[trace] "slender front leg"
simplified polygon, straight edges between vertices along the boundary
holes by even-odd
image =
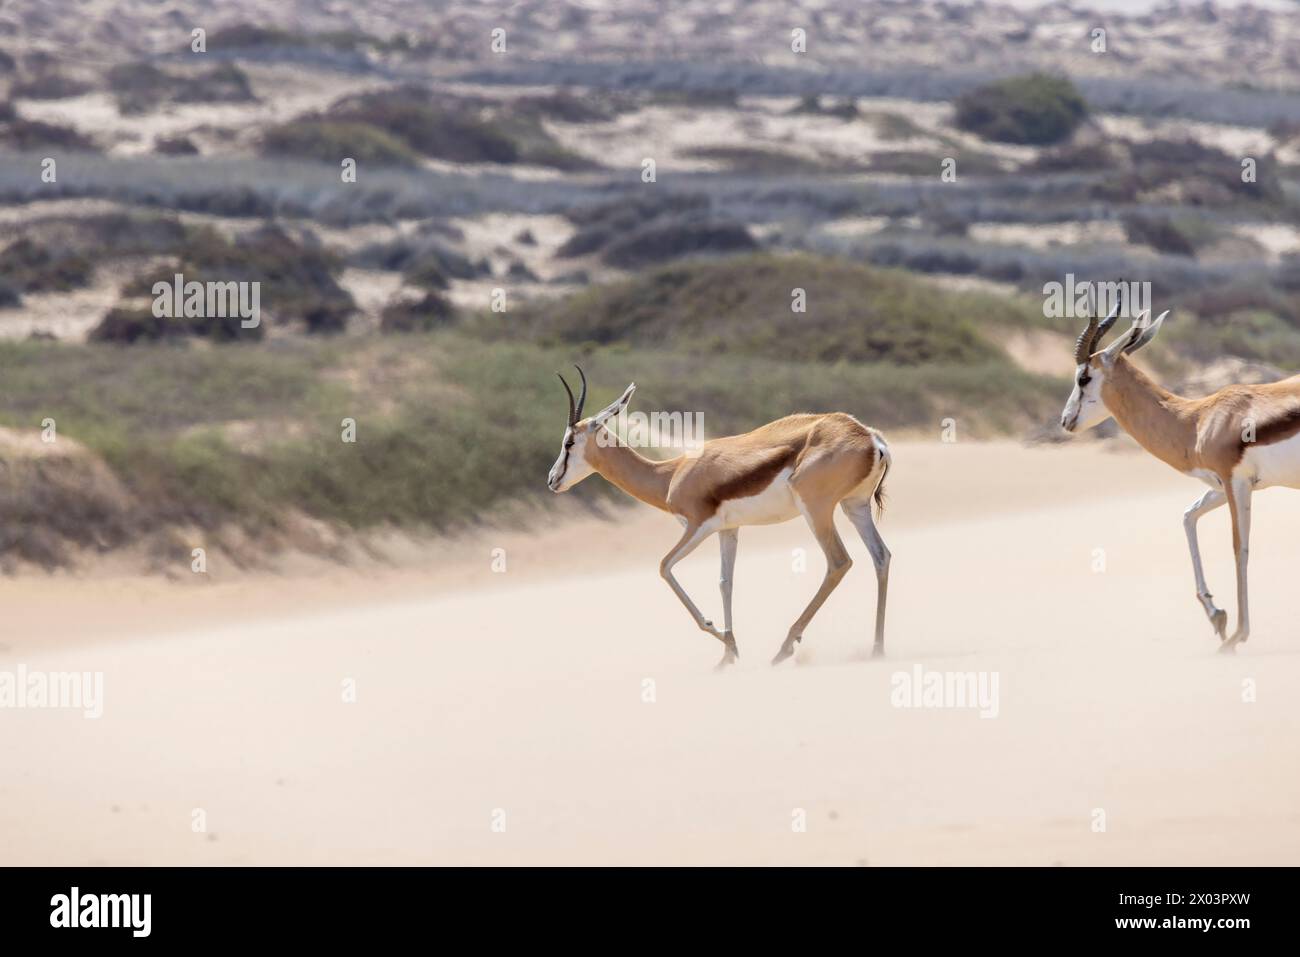
[[[1236,645],[1247,640],[1250,632],[1248,601],[1247,572],[1251,518],[1251,488],[1249,482],[1244,480],[1235,480],[1231,483],[1229,506],[1232,518],[1237,580],[1238,615],[1235,633],[1219,647],[1221,652],[1233,651]]]
[[[843,504],[842,508],[860,534],[872,558],[878,581],[878,590],[874,638],[872,656],[879,657],[884,655],[884,627],[891,554],[880,535],[872,513],[871,502]]]
[[[721,559],[720,590],[723,604],[724,620],[724,642],[726,649],[718,667],[720,669],[736,661],[738,652],[734,637],[732,619],[732,592],[734,568],[738,544],[738,529],[732,528],[719,531]]]
[[[672,567],[688,555],[713,532],[700,525],[688,525],[682,537],[674,548],[665,556],[660,565],[660,573],[695,620],[699,628],[726,643],[726,637],[714,627],[712,622],[704,617],[672,574]]]
[[[1189,507],[1184,514],[1184,525],[1191,555],[1196,582],[1197,596],[1221,641],[1227,638],[1226,630],[1227,618],[1226,612],[1215,606],[1205,580],[1198,542],[1197,524],[1201,516],[1220,507],[1226,503],[1227,497],[1222,490],[1212,489]]]
[[[827,559],[827,569],[822,583],[814,597],[790,629],[772,664],[778,664],[793,654],[794,644],[800,640],[805,628],[822,605],[852,566],[852,562],[834,526],[833,513],[834,502],[814,512],[806,509],[805,515]]]

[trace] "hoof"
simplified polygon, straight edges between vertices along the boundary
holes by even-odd
[[[876,659],[883,658],[885,655],[883,645],[874,645],[871,654],[871,658]]]
[[[713,670],[718,671],[724,670],[728,666],[735,663],[739,658],[738,648],[735,642],[734,635],[730,632],[725,632],[719,636],[724,643],[725,648],[723,657]]]
[[[794,652],[794,645],[801,640],[801,636],[797,637],[789,638],[785,641],[778,652],[772,660],[771,664],[775,666],[785,660],[793,656]]]
[[[1219,653],[1231,654],[1235,654],[1237,644],[1245,643],[1249,635],[1241,632],[1237,632],[1220,646]]]
[[[1227,615],[1225,610],[1217,610],[1211,617],[1211,622],[1214,629],[1221,641],[1227,640],[1226,630],[1227,624]]]

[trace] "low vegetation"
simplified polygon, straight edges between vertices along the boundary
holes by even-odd
[[[281,124],[268,130],[261,139],[260,148],[262,155],[310,158],[324,162],[339,163],[345,157],[352,158],[359,164],[384,166],[413,167],[419,164],[420,155],[402,140],[367,123],[318,117],[304,117]]]
[[[219,52],[245,51],[302,47],[341,50],[355,50],[380,43],[375,38],[356,32],[307,33],[245,23],[240,23],[213,32],[208,39],[209,49]]]
[[[381,315],[381,331],[387,333],[403,333],[428,331],[449,324],[455,315],[451,305],[445,298],[433,292],[428,292],[417,300],[401,300],[391,303],[385,307]]]
[[[569,212],[568,217],[578,228],[557,253],[561,258],[596,254],[608,265],[626,269],[635,269],[694,254],[707,253],[725,254],[755,250],[758,245],[744,224],[713,211],[710,197],[697,193],[678,193],[654,198],[626,197],[580,207]]]
[[[343,262],[327,250],[308,232],[293,233],[273,224],[229,240],[207,227],[190,230],[176,252],[176,263],[156,268],[132,280],[124,291],[127,298],[151,300],[156,282],[171,286],[177,272],[188,282],[260,283],[260,308],[264,311],[263,322],[269,317],[279,324],[301,323],[306,332],[336,332],[342,330],[356,306],[352,298],[335,280]],[[261,326],[244,328],[237,317],[209,318],[189,322],[175,319],[155,320],[150,311],[147,315],[130,307],[112,312],[92,334],[98,339],[125,343],[183,335],[203,336],[221,341],[239,338],[258,338],[264,333]]]
[[[524,99],[502,103],[467,97],[449,96],[420,87],[406,86],[377,93],[363,93],[341,99],[324,112],[296,118],[267,131],[262,140],[263,154],[336,162],[341,155],[368,159],[379,165],[411,166],[421,157],[460,163],[529,164],[568,170],[596,169],[596,164],[563,148],[547,131],[540,118],[549,110],[548,100]]]
[[[1181,297],[1175,304],[1184,321],[1167,324],[1164,340],[1170,350],[1191,361],[1208,363],[1230,356],[1267,363],[1285,370],[1300,370],[1300,287],[1290,290],[1265,284],[1236,281],[1198,291]]]
[[[23,292],[61,292],[86,285],[93,275],[94,265],[86,256],[59,246],[41,244],[25,237],[15,241],[0,251],[0,274],[11,288]]]
[[[216,342],[261,339],[265,334],[265,327],[260,325],[245,327],[237,315],[192,317],[157,315],[151,307],[119,307],[112,308],[89,334],[89,341],[131,345],[141,341],[174,340],[190,337],[207,339]]]
[[[1203,220],[1191,215],[1173,216],[1139,212],[1134,212],[1122,217],[1128,242],[1147,245],[1161,252],[1189,256],[1195,255],[1198,249],[1219,237],[1220,233]]]
[[[208,69],[189,73],[168,72],[145,61],[118,65],[109,69],[106,78],[108,89],[115,97],[122,114],[140,114],[149,112],[167,103],[250,103],[256,100],[247,75],[234,63],[222,63]]]
[[[1073,84],[1065,77],[1034,73],[993,82],[966,92],[955,100],[955,121],[958,127],[992,141],[1032,145],[1050,145],[1069,138],[1089,114],[1088,105]]]
[[[80,522],[45,513],[67,505],[61,498],[33,498],[17,506],[27,521],[5,527],[44,526],[60,539],[39,542],[39,555],[160,534],[171,528],[240,529],[257,541],[279,541],[303,515],[357,530],[393,526],[450,529],[507,500],[538,499],[564,423],[565,401],[553,371],[579,359],[590,376],[593,402],[606,402],[634,378],[640,385],[635,408],[701,411],[708,435],[731,434],[795,410],[846,410],[886,429],[933,427],[960,408],[969,435],[1029,427],[1052,412],[1062,385],[998,362],[921,365],[822,363],[653,349],[542,347],[526,343],[491,345],[451,328],[429,333],[342,340],[302,338],[216,349],[155,342],[126,350],[36,341],[0,343],[0,380],[6,383],[0,425],[35,436],[34,422],[55,418],[60,438],[72,439],[104,464],[121,495],[100,490],[82,506]],[[577,498],[594,502],[612,495],[604,482],[579,488]],[[356,443],[341,441],[342,418],[356,419]],[[0,442],[0,465],[17,460]],[[188,562],[188,545],[175,556]]]
[[[665,266],[619,283],[587,289],[562,300],[535,305],[521,318],[510,317],[512,334],[548,344],[626,344],[644,348],[678,348],[715,356],[728,354],[803,361],[886,362],[909,368],[929,363],[998,362],[1005,358],[991,335],[1010,327],[1024,327],[1042,319],[1029,305],[1004,297],[946,292],[905,273],[819,257],[755,254]],[[504,332],[486,317],[476,325],[487,334]]]

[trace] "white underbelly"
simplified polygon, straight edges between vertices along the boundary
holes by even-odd
[[[793,468],[786,468],[776,475],[768,486],[756,495],[724,501],[718,508],[716,519],[719,527],[726,528],[747,525],[775,524],[791,520],[801,514],[799,503],[788,481],[793,473]]]
[[[1254,479],[1257,487],[1281,485],[1300,489],[1300,434],[1281,441],[1265,445],[1247,446],[1237,470]]]

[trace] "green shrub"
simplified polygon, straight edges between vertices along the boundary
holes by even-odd
[[[419,155],[403,141],[365,122],[336,120],[317,117],[307,117],[293,120],[267,130],[261,138],[260,153],[269,156],[287,156],[337,164],[345,157],[353,158],[360,164],[373,164],[379,166],[414,167],[419,163]]]
[[[992,141],[1034,145],[1047,145],[1059,142],[1069,137],[1088,115],[1088,107],[1082,96],[1066,77],[1035,73],[997,81],[977,88],[959,96],[955,103],[955,119],[958,127]]]
[[[508,135],[469,109],[463,109],[454,103],[447,107],[440,106],[437,94],[427,90],[406,87],[346,98],[333,106],[328,113],[331,119],[368,124],[403,142],[411,149],[426,156],[456,162],[514,163],[519,160],[519,148]]]
[[[86,257],[70,250],[54,250],[25,237],[14,241],[0,253],[0,276],[15,288],[25,292],[47,292],[66,291],[87,285],[93,276],[94,264]]]
[[[137,114],[151,111],[166,103],[251,102],[256,100],[246,74],[234,63],[225,63],[195,73],[179,74],[166,71],[147,62],[118,64],[109,69],[106,75],[108,90],[115,95],[120,111],[125,114]]]
[[[178,264],[159,267],[136,279],[127,293],[152,299],[155,282],[172,283],[175,273],[181,273],[187,282],[261,282],[260,305],[263,312],[273,315],[277,322],[302,321],[309,332],[336,332],[342,330],[356,307],[351,295],[339,285],[335,277],[344,268],[341,260],[306,233],[297,238],[277,225],[268,225],[229,241],[210,227],[193,230],[180,247]],[[222,340],[260,336],[261,326],[245,330],[235,318],[232,323],[204,324],[194,333]]]
[[[1123,215],[1122,220],[1128,241],[1137,244],[1145,244],[1158,251],[1178,255],[1193,256],[1198,248],[1211,242],[1217,237],[1218,232],[1201,219],[1189,216],[1175,216],[1137,212]]]
[[[156,141],[154,145],[155,152],[161,155],[177,156],[196,155],[200,152],[193,142],[186,136],[163,137]]]
[[[126,308],[118,307],[110,310],[100,322],[89,333],[89,340],[95,342],[112,342],[120,344],[132,344],[138,341],[151,341],[167,338],[176,338],[189,334],[190,328],[188,320],[158,317],[148,308]]]
[[[102,321],[89,332],[90,341],[129,345],[137,342],[190,337],[205,338],[218,342],[261,339],[264,334],[264,326],[244,327],[238,316],[168,317],[154,316],[152,308],[132,308],[116,307],[108,312]]]
[[[387,333],[404,333],[428,331],[451,322],[454,317],[454,311],[451,305],[444,297],[431,292],[425,294],[421,299],[414,301],[397,301],[386,306],[381,315],[381,331]]]

